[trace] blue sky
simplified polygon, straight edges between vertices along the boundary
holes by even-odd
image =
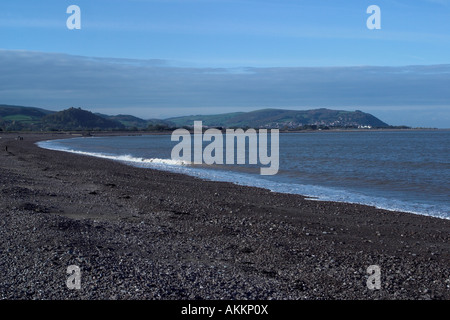
[[[3,74],[0,89],[0,103],[33,105],[56,109],[74,105],[101,112],[130,113],[146,118],[165,117],[185,114],[212,113],[273,107],[296,109],[322,107],[367,111],[392,124],[450,127],[450,100],[445,88],[450,86],[450,0],[373,0],[321,0],[113,0],[29,1],[17,0],[0,2],[0,58],[0,67],[13,63],[14,80]],[[104,71],[104,78],[87,76],[90,70],[110,70],[120,68],[122,96],[108,99],[108,90],[117,90],[111,86],[113,72]],[[81,8],[81,30],[68,30],[66,8],[74,3]],[[373,3],[381,8],[381,30],[368,30],[366,8]],[[137,72],[142,83],[152,88],[151,95],[133,89],[132,80]],[[39,84],[28,82],[26,76],[35,77],[30,68],[30,58],[41,62],[33,67],[40,75]],[[95,78],[91,91],[86,87],[70,90],[71,81],[75,78],[87,84]],[[394,86],[398,91],[393,93],[392,74],[404,74]],[[233,74],[241,89],[230,89]],[[214,74],[213,84],[209,84],[204,74]],[[365,89],[360,86],[358,79],[366,79]],[[430,69],[409,68],[405,66],[426,66]],[[295,95],[296,85],[301,85],[300,94]],[[376,79],[366,76],[375,72]],[[64,79],[56,72],[68,75]],[[354,67],[366,68],[356,72]],[[368,92],[370,82],[374,89]],[[57,77],[58,83],[50,82]]]

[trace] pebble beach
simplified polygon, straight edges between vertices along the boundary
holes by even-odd
[[[237,299],[242,300],[409,300],[450,300],[450,220],[378,209],[365,205],[310,200],[300,195],[276,193],[265,189],[241,186],[225,182],[206,181],[180,174],[133,167],[114,161],[40,148],[35,145],[36,141],[70,138],[71,134],[22,134],[0,133],[0,293],[0,299],[15,300],[199,300]],[[81,273],[81,288],[73,290],[67,287],[67,268],[72,265],[79,266]],[[381,274],[379,290],[368,288],[368,266],[379,266]]]

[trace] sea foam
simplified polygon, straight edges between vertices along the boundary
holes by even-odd
[[[207,180],[229,182],[240,185],[263,188],[276,192],[302,195],[307,197],[312,200],[321,201],[330,201],[352,203],[373,206],[377,208],[392,211],[400,211],[446,219],[450,219],[447,209],[430,204],[405,201],[396,199],[370,195],[365,194],[333,187],[298,183],[289,183],[271,180],[260,176],[225,169],[221,170],[209,168],[192,166],[190,162],[170,159],[137,157],[130,154],[116,155],[98,152],[91,152],[76,150],[58,143],[58,140],[51,140],[36,143],[38,146],[46,149],[62,151],[83,155],[118,161],[130,165],[143,168],[150,168],[185,174]]]
[[[124,162],[132,164],[142,164],[149,163],[165,165],[180,166],[190,165],[191,163],[187,161],[181,160],[164,159],[156,158],[149,158],[135,157],[131,155],[116,155],[101,153],[76,150],[61,146],[57,146],[51,143],[53,141],[44,141],[42,142],[38,142],[37,145],[42,148],[51,150],[68,152],[83,155]]]

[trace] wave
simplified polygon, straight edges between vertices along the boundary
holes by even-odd
[[[435,217],[445,219],[450,219],[448,208],[424,203],[417,203],[388,198],[373,196],[337,188],[314,185],[282,182],[266,179],[258,175],[226,170],[214,169],[202,167],[191,166],[192,163],[186,161],[178,160],[154,158],[143,158],[130,155],[115,155],[96,152],[89,152],[72,149],[55,143],[56,140],[37,142],[39,147],[47,149],[61,151],[119,161],[129,165],[145,168],[150,168],[184,174],[200,178],[206,180],[228,182],[239,185],[262,188],[275,192],[301,195],[306,197],[310,200],[341,202],[367,205],[390,211],[397,211]]]
[[[131,155],[115,155],[102,153],[81,151],[61,146],[56,146],[50,141],[44,141],[42,142],[38,142],[37,144],[39,147],[51,150],[61,151],[95,157],[106,159],[114,160],[123,162],[139,164],[156,164],[178,166],[184,166],[189,165],[192,163],[187,161],[181,160],[166,159],[156,158],[149,158],[135,157]]]
[[[221,172],[210,170],[204,170],[196,172],[190,168],[188,174],[196,176],[203,179],[228,182],[231,182],[238,185],[263,188],[274,192],[292,194],[296,194],[304,196],[309,200],[339,202],[365,205],[389,211],[404,212],[420,215],[430,216],[450,220],[448,208],[444,208],[435,205],[422,203],[415,203],[396,199],[373,196],[337,188],[314,185],[280,182],[269,180],[251,175],[227,171]]]

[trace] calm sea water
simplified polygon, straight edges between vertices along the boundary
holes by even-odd
[[[188,174],[206,179],[232,182],[245,185],[263,187],[278,192],[301,194],[320,200],[330,200],[366,204],[390,210],[398,210],[450,219],[450,131],[437,130],[435,131],[379,131],[294,133],[280,134],[280,165],[278,174],[271,176],[260,176],[258,166],[226,165],[203,166],[182,165],[171,160],[171,150],[178,142],[172,142],[170,135],[161,135],[77,138],[40,142],[40,147],[79,153],[121,161],[134,166],[153,168]]]

